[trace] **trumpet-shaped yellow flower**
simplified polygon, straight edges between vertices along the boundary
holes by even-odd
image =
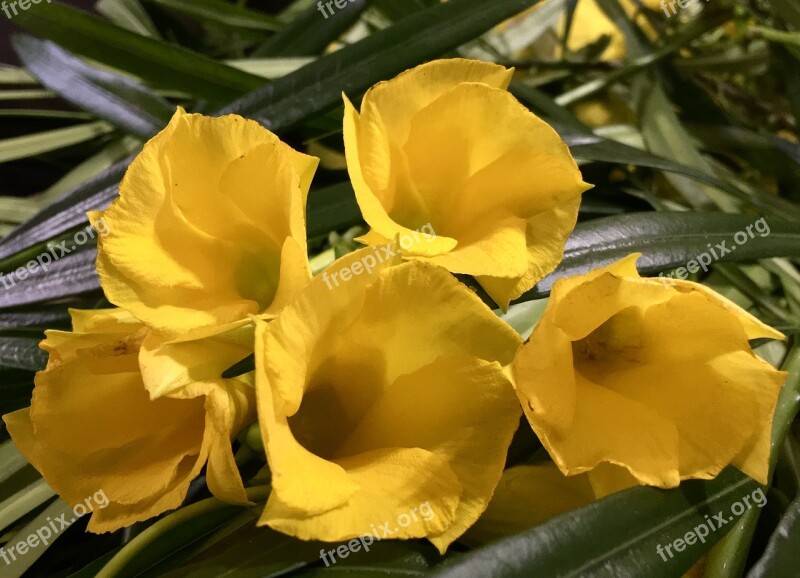
[[[298,298],[269,323],[259,322],[256,332],[256,384],[260,424],[274,488],[259,523],[300,538],[339,541],[369,534],[384,538],[408,539],[426,537],[442,552],[480,516],[501,476],[507,449],[521,413],[512,386],[501,368],[510,363],[521,339],[503,323],[467,288],[441,268],[418,261],[387,267],[375,266],[373,248],[365,248],[338,261],[298,294]]]
[[[176,336],[190,330],[235,322],[253,314],[274,314],[310,277],[307,260],[305,218],[306,196],[318,160],[295,151],[257,123],[234,115],[212,118],[197,114],[187,114],[180,107],[167,127],[147,143],[129,167],[120,186],[120,196],[102,215],[109,233],[98,241],[97,267],[103,289],[111,302],[130,311],[134,316],[165,335]],[[92,213],[89,218],[97,221],[102,213]]]
[[[370,245],[385,244],[399,235],[404,258],[426,260],[455,273],[474,275],[490,296],[503,308],[554,269],[562,257],[564,243],[574,227],[582,192],[588,189],[568,149],[552,128],[524,107],[506,89],[513,71],[497,65],[478,61],[457,59],[429,62],[372,87],[363,98],[360,114],[345,97],[344,139],[348,169],[362,214],[372,230],[360,240]],[[422,238],[414,232],[429,227],[435,231],[435,239]]]
[[[707,287],[687,281],[676,281],[672,286],[655,279],[640,278],[635,268],[636,254],[618,262],[588,274],[558,281],[553,288],[548,307],[528,342],[519,350],[513,368],[517,391],[529,422],[561,470],[566,474],[585,472],[607,462],[626,468],[640,483],[664,487],[675,487],[682,479],[715,477],[729,463],[762,483],[766,483],[772,419],[780,387],[787,376],[753,354],[748,339],[784,337]]]
[[[47,368],[37,374],[31,407],[3,416],[10,434],[18,448],[62,498],[73,506],[102,490],[108,498],[108,506],[94,510],[87,529],[97,533],[113,531],[178,507],[185,497],[190,483],[207,463],[207,484],[216,497],[232,503],[249,503],[231,451],[231,438],[247,423],[255,419],[255,397],[252,385],[240,381],[213,379],[252,348],[249,344],[240,346],[238,351],[221,351],[214,341],[192,343],[196,369],[191,379],[176,377],[166,397],[150,396],[143,382],[139,361],[140,347],[150,331],[126,312],[115,310],[73,311],[73,332],[49,331],[41,346],[50,353]],[[180,345],[162,344],[160,352],[171,347],[174,353]],[[216,367],[211,368],[209,360],[214,358]]]

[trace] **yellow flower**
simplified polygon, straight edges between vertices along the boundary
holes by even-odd
[[[455,58],[427,63],[371,88],[363,99],[360,115],[345,96],[344,138],[348,169],[362,214],[372,230],[360,240],[371,245],[385,244],[399,235],[404,258],[425,260],[454,272],[475,276],[490,296],[503,308],[554,269],[562,257],[564,243],[574,227],[582,192],[588,189],[568,149],[552,128],[524,107],[506,89],[513,71],[494,64]],[[435,238],[426,238],[415,231],[434,231]]]
[[[196,364],[192,379],[174,377],[168,398],[149,395],[144,385],[138,359],[142,340],[147,340],[148,330],[122,309],[90,311],[72,311],[73,332],[48,331],[41,346],[50,353],[47,368],[37,374],[31,407],[3,416],[14,443],[63,499],[74,506],[101,491],[108,497],[108,506],[94,510],[87,529],[97,533],[116,530],[180,506],[191,482],[207,463],[207,482],[211,492],[224,501],[242,504],[249,503],[231,451],[231,437],[256,416],[253,385],[236,380],[212,379],[251,349],[252,328],[248,340],[241,336],[228,338],[247,344],[221,351],[216,340],[192,342]],[[180,349],[176,343],[161,348]]]
[[[747,340],[765,337],[779,339],[784,337],[710,289],[689,281],[675,281],[673,286],[637,275],[634,254],[616,263],[581,276],[560,280],[554,285],[548,307],[528,342],[518,352],[513,368],[517,391],[530,424],[564,474],[582,473],[607,462],[626,468],[640,483],[670,488],[689,478],[710,479],[730,464],[762,483],[766,483],[772,418],[780,387],[786,375],[754,355]]]
[[[368,534],[382,538],[408,539],[426,537],[442,552],[479,517],[501,475],[507,450],[521,413],[512,386],[501,367],[510,363],[521,339],[469,290],[441,268],[417,261],[387,267],[377,264],[377,252],[368,247],[339,260],[298,294],[298,298],[269,323],[259,321],[256,331],[256,383],[259,418],[268,461],[273,477],[273,490],[259,523],[300,538],[339,541]]]
[[[151,327],[167,335],[176,336],[193,329],[236,322],[252,314],[275,313],[294,291],[306,284],[310,276],[307,260],[305,219],[306,195],[318,160],[295,151],[257,123],[234,115],[217,118],[185,113],[180,107],[167,127],[147,143],[129,167],[120,186],[120,195],[105,212],[89,215],[94,222],[102,217],[109,234],[99,239],[97,267],[103,289],[111,302],[124,308]]]

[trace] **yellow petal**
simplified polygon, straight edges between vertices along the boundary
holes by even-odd
[[[465,82],[475,82],[501,89],[506,89],[513,75],[513,69],[507,69],[497,64],[476,60],[454,58],[431,61],[406,71],[391,80],[378,83],[365,94],[364,101],[374,102],[388,131],[396,141],[402,143],[407,139],[410,128],[410,120],[413,116],[452,88],[455,84]],[[398,99],[397,94],[404,94],[403,99]]]
[[[441,532],[453,521],[460,491],[459,481],[450,468],[445,458],[420,448],[383,448],[337,460],[339,464],[347,473],[348,477],[359,489],[350,496],[345,506],[310,516],[300,514],[281,501],[282,494],[275,492],[271,495],[259,523],[306,540],[317,539],[328,541],[341,541],[365,535],[398,539],[421,538],[435,532]],[[431,515],[417,514],[421,508],[426,511],[430,508]],[[387,536],[380,528],[386,524],[389,532]]]

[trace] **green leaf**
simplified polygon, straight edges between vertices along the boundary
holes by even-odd
[[[310,192],[308,196],[307,214],[307,238],[312,238],[325,235],[332,231],[344,229],[357,224],[363,221],[352,186],[348,181]]]
[[[112,128],[108,123],[101,121],[83,124],[0,140],[0,163],[11,161],[52,151],[88,141],[111,132]]]
[[[144,9],[138,0],[99,0],[95,5],[95,10],[117,25],[138,34],[156,38],[162,37],[149,15]]]
[[[162,6],[174,11],[209,23],[218,24],[234,28],[264,31],[276,31],[281,29],[284,25],[276,18],[268,16],[259,11],[251,10],[242,6],[219,0],[144,0]]]
[[[40,349],[38,345],[43,336],[37,337],[0,337],[0,365],[7,367],[27,370],[32,371],[39,371],[45,367],[47,360],[47,353]]]
[[[797,497],[790,505],[770,539],[764,554],[747,574],[747,578],[778,578],[796,575],[798,568],[798,552],[800,552],[800,497]]]
[[[0,311],[0,331],[12,329],[20,330],[21,329],[41,331],[46,329],[69,328],[71,321],[69,314],[62,305],[50,305],[48,306],[40,306],[32,308],[22,308],[10,311]]]
[[[15,477],[22,478],[18,481],[25,483],[16,492],[10,495],[4,495],[0,505],[0,529],[4,529],[55,496],[54,492],[31,466],[24,477],[16,473]],[[8,486],[4,483],[4,490]]]
[[[32,275],[23,280],[19,280],[11,287],[0,292],[0,308],[5,308],[43,302],[72,296],[99,290],[99,283],[95,266],[96,250],[84,250],[79,252],[67,255],[52,263],[46,272]]]
[[[634,252],[644,253],[637,264],[641,273],[648,275],[683,266],[702,255],[707,255],[714,262],[732,262],[751,261],[768,257],[800,257],[800,233],[796,226],[782,221],[764,220],[770,228],[769,234],[762,237],[752,227],[757,218],[752,216],[717,213],[667,212],[661,213],[635,213],[603,218],[579,224],[566,244],[563,260],[554,273],[546,277],[531,291],[521,297],[520,301],[541,297],[547,294],[555,281],[561,278],[582,274],[620,259]],[[738,233],[746,234],[748,240],[740,245],[735,242],[733,237]],[[724,243],[726,253],[715,246]],[[713,259],[712,248],[717,252],[719,259]],[[746,231],[749,225],[753,234],[753,239]]]
[[[232,68],[185,48],[140,35],[112,24],[94,15],[55,2],[36,4],[14,17],[15,24],[40,37],[53,41],[70,51],[135,75],[158,87],[183,91],[214,102],[224,102],[263,84],[262,80],[257,77]]]
[[[23,455],[16,447],[12,441],[8,440],[0,444],[0,488],[2,488],[4,483],[15,474],[25,467],[28,463],[26,459]]]
[[[312,115],[329,109],[340,103],[342,91],[353,97],[365,91],[376,82],[387,79],[413,66],[446,53],[512,16],[537,3],[537,0],[452,0],[419,12],[386,29],[375,33],[362,40],[320,58],[307,66],[260,89],[225,107],[222,112],[235,112],[246,116],[259,118],[260,122],[275,132],[280,132]]]
[[[681,553],[672,547],[670,556],[662,549],[708,522],[706,518],[721,512],[726,519],[731,518],[731,506],[743,497],[760,488],[757,483],[730,467],[712,481],[687,481],[678,488],[668,491],[650,487],[637,487],[614,494],[587,506],[554,518],[543,524],[474,551],[443,565],[442,570],[432,575],[438,578],[452,578],[464,576],[490,576],[497,578],[531,576],[593,577],[646,576],[650,578],[673,578],[688,570],[701,555],[726,533],[723,529],[709,530],[704,543],[685,544]]]
[[[133,157],[129,157],[112,165],[91,179],[65,194],[49,205],[28,221],[24,223],[0,242],[0,258],[4,259],[50,239],[86,222],[86,210],[105,208],[117,194],[117,187]]]
[[[63,515],[65,520],[71,522],[75,520],[72,508],[60,498],[50,504],[8,540],[11,544],[17,544],[21,541],[26,541],[30,535],[35,535],[39,531],[43,535],[42,528],[50,528],[49,523]],[[20,556],[4,569],[4,578],[19,578],[32,566],[63,533],[50,532],[51,536],[45,544],[40,538],[36,546],[28,549],[24,556]]]
[[[110,71],[97,68],[88,65],[51,42],[20,34],[12,38],[14,48],[20,59],[45,87],[53,90],[66,100],[123,129],[132,134],[145,139],[152,137],[166,125],[174,111],[174,106],[135,81]]]
[[[254,52],[253,56],[310,56],[319,54],[332,42],[341,36],[359,17],[367,5],[365,0],[355,0],[348,2],[344,9],[336,10],[332,16],[325,17],[320,13],[316,2],[293,18],[282,30],[277,33]]]

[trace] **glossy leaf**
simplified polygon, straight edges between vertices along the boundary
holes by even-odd
[[[798,569],[798,552],[800,552],[800,497],[797,497],[789,506],[772,536],[763,555],[748,573],[746,578],[778,578],[795,575]]]
[[[31,36],[20,34],[12,38],[12,43],[19,58],[44,86],[53,90],[69,102],[139,137],[148,138],[156,133],[168,122],[174,111],[174,106],[134,80],[107,70],[96,68],[88,65],[51,42],[43,41]]]
[[[222,112],[236,112],[245,116],[258,118],[266,126],[276,132],[280,132],[309,116],[326,110],[340,103],[342,91],[353,98],[379,81],[388,79],[413,66],[446,53],[512,16],[537,3],[537,0],[451,0],[412,15],[396,24],[319,59],[297,71],[247,95],[224,108]]]
[[[40,3],[33,6],[14,17],[14,22],[31,33],[54,42],[72,52],[136,75],[155,86],[188,92],[216,102],[223,102],[255,88],[264,82],[259,78],[227,66],[185,48],[140,35],[112,24],[92,14],[58,3]]]
[[[555,281],[561,278],[585,273],[592,269],[608,264],[634,252],[644,253],[637,264],[641,274],[650,275],[680,267],[687,267],[688,263],[702,254],[707,254],[713,262],[735,262],[750,261],[768,257],[800,257],[800,233],[797,226],[780,221],[766,220],[770,228],[769,234],[762,237],[753,227],[758,217],[718,213],[677,212],[673,213],[634,213],[598,219],[578,225],[567,242],[563,260],[555,272],[543,279],[534,289],[523,296],[520,301],[541,297],[547,294]],[[734,239],[738,232],[747,236],[747,241],[738,245]],[[749,225],[755,238],[745,232]],[[717,252],[719,259],[713,259],[712,249]],[[717,246],[724,243],[725,252]]]

